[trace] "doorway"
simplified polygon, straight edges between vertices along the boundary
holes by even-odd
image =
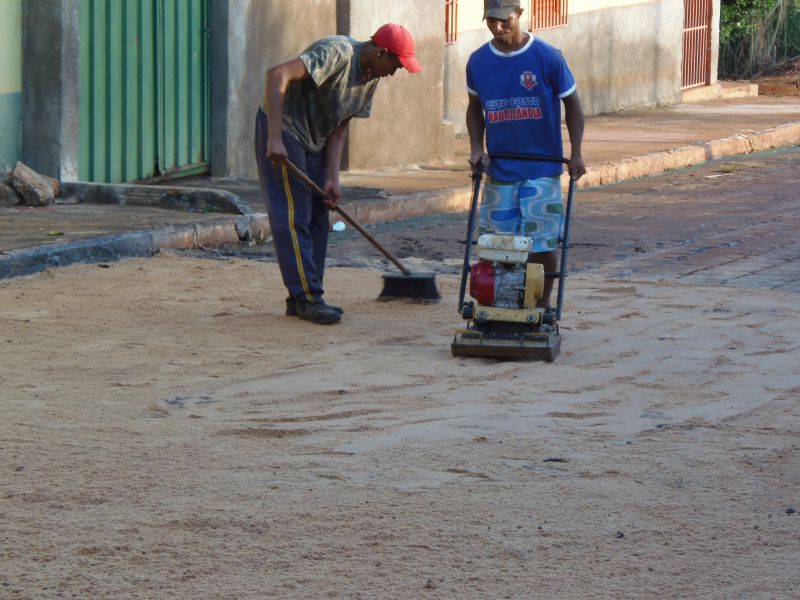
[[[712,0],[684,0],[683,58],[682,75],[682,89],[686,89],[710,84],[712,13],[713,9]]]
[[[80,46],[79,50],[80,104],[79,176],[81,180],[99,182],[128,182],[180,176],[208,171],[210,115],[209,39],[209,0],[82,0],[80,7]]]

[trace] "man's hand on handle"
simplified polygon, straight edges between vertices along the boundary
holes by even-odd
[[[281,137],[273,138],[271,135],[268,139],[266,153],[268,159],[276,166],[284,162],[288,157],[288,153]]]
[[[475,151],[468,160],[472,173],[486,173],[489,167],[491,160],[488,154]],[[586,174],[587,170],[584,160],[580,154],[573,154],[570,159],[568,170],[570,178],[577,180],[581,177]]]
[[[468,160],[472,173],[486,173],[490,164],[490,158],[486,153],[474,151]]]
[[[339,182],[329,181],[325,184],[324,190],[327,196],[323,201],[326,207],[331,211],[335,211],[342,198],[342,190]]]
[[[577,180],[581,178],[587,171],[585,163],[581,155],[577,155],[573,154],[570,159],[568,170],[571,179]]]

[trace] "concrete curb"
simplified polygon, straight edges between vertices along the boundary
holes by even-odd
[[[129,257],[149,257],[164,249],[184,249],[219,246],[246,241],[264,241],[270,232],[267,214],[251,214],[199,223],[192,223],[136,232],[80,240],[58,244],[44,245],[5,252],[0,257],[0,279],[36,273],[51,267],[65,266],[76,263],[110,262]]]
[[[708,142],[693,144],[665,151],[651,153],[641,156],[603,163],[590,167],[586,175],[577,184],[578,189],[615,183],[628,179],[633,179],[660,174],[668,170],[681,168],[725,157],[763,151],[778,147],[784,147],[800,144],[800,122],[793,122],[770,129],[746,135],[740,134]]]
[[[168,209],[176,209],[203,212],[217,212],[239,214],[253,214],[251,207],[240,197],[228,191],[216,189],[167,186],[152,186],[125,184],[105,184],[85,182],[69,182],[62,184],[63,196],[78,196],[82,202],[142,206],[153,206]]]

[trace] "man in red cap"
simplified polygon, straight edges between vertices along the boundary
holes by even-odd
[[[369,41],[361,42],[346,36],[332,36],[313,42],[299,57],[269,69],[262,101],[256,117],[255,149],[261,187],[268,213],[277,256],[284,284],[288,291],[285,314],[320,324],[331,324],[340,321],[343,310],[324,302],[323,280],[329,223],[328,211],[336,206],[342,195],[339,179],[340,164],[350,118],[364,118],[370,115],[373,96],[380,78],[393,75],[401,66],[413,74],[422,70],[415,57],[413,35],[401,25],[385,24],[376,31]],[[290,176],[285,163],[287,159],[300,168],[327,193],[325,198],[316,197],[302,182]]]

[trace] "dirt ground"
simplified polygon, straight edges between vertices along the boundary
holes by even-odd
[[[752,83],[759,84],[759,95],[794,96],[800,95],[800,56],[792,61],[769,70],[752,79]]]
[[[375,227],[376,234],[416,270],[435,269],[443,300],[437,305],[374,302],[381,288],[380,261],[347,232],[333,241],[327,296],[347,310],[341,325],[321,327],[283,316],[279,271],[269,260],[167,253],[153,259],[68,267],[0,283],[0,598],[365,598],[776,599],[800,595],[800,441],[800,374],[798,368],[800,257],[796,192],[800,177],[800,150],[739,159],[579,194],[573,236],[574,275],[568,282],[561,357],[553,364],[452,358],[448,346],[460,322],[456,309],[464,214]]]

